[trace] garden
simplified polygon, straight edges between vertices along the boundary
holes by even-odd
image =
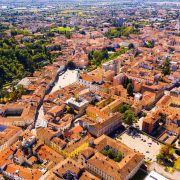
[[[106,147],[102,150],[102,154],[108,157],[116,162],[120,162],[123,158],[123,154],[119,151],[117,151],[112,148],[108,146]]]

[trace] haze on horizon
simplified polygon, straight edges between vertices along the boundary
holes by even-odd
[[[99,1],[95,0],[1,0],[0,2],[2,3],[4,2],[9,3],[28,2],[26,3],[31,2],[31,3],[44,2],[49,2],[47,3],[54,2],[66,2],[64,1],[69,2],[89,2],[87,1],[91,2],[95,1],[97,2],[101,2],[108,1],[109,3],[109,0],[97,0]],[[142,1],[147,2],[180,2],[180,0],[146,0],[148,1],[142,0],[130,0],[133,2],[144,2]],[[126,1],[124,0],[115,0],[118,1]]]

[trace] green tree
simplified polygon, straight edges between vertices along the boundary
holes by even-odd
[[[130,110],[130,106],[127,104],[122,104],[119,109],[120,114],[121,113],[125,113],[125,111]]]
[[[135,47],[133,43],[131,43],[128,45],[128,49],[134,49]]]
[[[54,32],[50,31],[46,34],[48,35],[46,36],[53,37],[55,36]]]
[[[127,86],[127,93],[131,96],[133,96],[134,87],[133,87],[132,83],[129,83]]]
[[[161,163],[162,162],[164,158],[163,154],[158,154],[156,157],[158,163]]]
[[[162,113],[159,114],[160,118],[160,121],[163,123],[167,122],[166,121],[166,114]]]
[[[108,150],[104,149],[102,152],[102,154],[105,154],[103,155],[108,156]]]
[[[108,52],[109,51],[105,48],[103,48],[101,52],[102,54],[102,59],[107,59],[109,57]]]
[[[50,52],[45,49],[46,45],[51,41],[46,37],[33,37],[27,42],[21,42],[17,41],[14,37],[9,38],[5,37],[1,38],[0,39],[0,91],[4,85],[8,84],[13,81],[15,81],[33,73],[34,71],[35,70],[49,63],[53,62],[55,55],[51,54]],[[15,35],[21,33],[26,34],[28,30],[21,30],[13,29],[12,32]],[[20,47],[20,45],[23,45],[23,48]],[[1,96],[1,98],[5,98],[3,97]]]
[[[93,55],[94,51],[93,51],[88,54],[88,58],[89,60],[93,60]]]
[[[132,81],[127,77],[126,77],[123,82],[122,84],[124,88],[127,88],[127,85]]]
[[[71,69],[75,69],[76,67],[75,63],[72,61],[68,61],[67,64],[67,68]]]
[[[123,156],[121,152],[118,152],[115,158],[114,159],[115,162],[120,162],[122,160]]]
[[[147,115],[146,111],[145,113],[144,111],[142,114],[142,117],[146,117]]]
[[[66,113],[69,114],[75,114],[75,113],[73,108],[68,106],[67,109]]]
[[[162,73],[165,75],[169,75],[170,73],[170,60],[171,59],[167,58],[166,59],[162,66]]]
[[[12,90],[9,95],[11,101],[16,101],[16,100],[21,98],[21,97],[25,92],[23,85],[18,85],[16,88],[15,85],[12,89]]]
[[[149,48],[153,48],[155,44],[154,41],[149,41],[151,40],[145,42],[145,47]]]
[[[108,157],[111,159],[115,158],[114,157],[114,153],[112,148],[109,148],[108,151]]]
[[[171,145],[165,145],[163,146],[162,146],[160,150],[160,154],[161,154],[165,157],[169,156],[170,154]]]
[[[124,113],[123,120],[123,121],[125,124],[132,125],[135,119],[135,115],[133,111],[132,110],[128,110]]]
[[[65,37],[68,39],[72,38],[71,37],[71,32],[69,31],[65,31]]]

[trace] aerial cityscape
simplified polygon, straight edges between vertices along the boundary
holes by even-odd
[[[149,180],[180,180],[180,175],[180,0],[32,0],[0,0],[0,180]]]

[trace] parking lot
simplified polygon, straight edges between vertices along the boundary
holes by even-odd
[[[119,137],[116,139],[118,140],[125,144],[129,147],[144,154],[146,160],[155,161],[156,159],[156,155],[159,154],[159,149],[160,151],[161,145],[159,143],[154,141],[149,137],[145,135],[141,134],[140,133],[135,136],[130,135],[126,132]]]

